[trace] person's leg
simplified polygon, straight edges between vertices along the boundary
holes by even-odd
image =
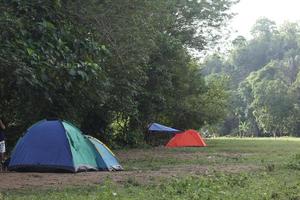
[[[0,153],[0,170],[2,173],[3,169],[4,155],[3,153]]]
[[[3,169],[4,155],[3,153],[0,153],[0,170],[2,173]]]
[[[4,162],[5,150],[5,141],[1,141],[0,144],[0,162],[3,163]]]
[[[6,158],[5,157],[6,147],[5,140],[3,146],[2,159],[2,165],[4,163]]]
[[[1,141],[0,144],[0,171],[2,172],[3,171],[3,167],[4,155],[4,141]]]
[[[5,153],[1,153],[1,159],[0,160],[2,164],[5,160]]]

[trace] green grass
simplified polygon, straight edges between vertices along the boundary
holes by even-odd
[[[195,174],[184,177],[173,177],[165,178],[159,181],[155,180],[146,184],[141,183],[133,177],[129,177],[122,183],[114,183],[108,179],[103,185],[93,186],[72,187],[57,189],[32,189],[2,192],[0,198],[9,199],[122,199],[143,199],[147,200],[170,199],[222,199],[227,200],[236,199],[240,200],[245,199],[253,200],[270,199],[283,199],[300,200],[300,140],[296,139],[233,139],[224,138],[220,139],[213,139],[207,140],[208,148],[183,148],[169,149],[163,148],[136,150],[128,150],[118,153],[123,153],[134,154],[128,158],[120,158],[122,163],[126,169],[133,171],[137,170],[154,171],[164,168],[173,168],[192,165],[209,166],[221,168],[229,165],[238,167],[242,165],[245,166],[255,166],[255,170],[239,171],[233,173],[226,171],[215,171],[205,174]]]
[[[189,164],[209,165],[232,164],[237,163],[244,164],[263,165],[271,163],[278,165],[281,165],[293,157],[298,151],[300,154],[300,140],[292,139],[287,140],[285,139],[235,139],[211,139],[207,141],[209,146],[205,148],[169,148],[159,149],[153,154],[151,149],[147,149],[143,150],[146,155],[142,158],[137,158],[133,157],[132,159],[120,160],[127,170],[145,169],[143,170],[152,169],[160,169],[161,167],[165,167],[177,165],[177,166]],[[177,156],[175,155],[184,153],[194,155],[193,157],[188,157],[188,158]],[[162,158],[157,156],[161,151],[167,155]]]

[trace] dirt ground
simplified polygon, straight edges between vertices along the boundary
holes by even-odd
[[[123,184],[129,181],[135,181],[140,184],[144,184],[170,177],[178,177],[186,175],[203,175],[215,172],[215,171],[235,173],[245,171],[251,171],[259,169],[254,165],[231,164],[210,166],[206,165],[186,164],[188,165],[162,166],[158,169],[143,169],[135,168],[128,171],[112,172],[85,172],[73,174],[74,173],[29,173],[7,172],[0,172],[0,191],[11,189],[27,189],[39,187],[40,188],[59,188],[72,186],[93,185],[101,184],[108,178],[114,182]],[[164,151],[157,149],[150,150],[132,150],[121,152],[117,152],[117,157],[120,159],[121,163],[133,159],[137,160],[141,159],[149,158],[149,155],[155,158],[162,159],[165,157],[189,158],[194,158],[198,155],[204,156],[202,152],[183,153]],[[230,154],[226,154],[225,157],[239,157],[242,155]],[[207,156],[207,159],[211,159],[214,156]]]

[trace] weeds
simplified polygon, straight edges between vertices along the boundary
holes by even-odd
[[[275,169],[275,165],[273,164],[267,164],[265,167],[267,172],[273,172]]]
[[[138,156],[135,154],[123,161],[123,164],[132,171],[158,171],[162,168],[167,169],[183,168],[183,166],[200,165],[206,166],[209,169],[207,173],[201,171],[188,176],[189,173],[168,177],[157,177],[150,179],[148,184],[141,180],[142,184],[134,177],[126,177],[120,182],[114,183],[108,179],[99,185],[77,187],[58,189],[50,189],[46,191],[40,189],[15,191],[7,191],[3,192],[3,199],[13,200],[24,199],[75,199],[90,199],[125,200],[129,199],[136,200],[166,200],[170,199],[179,200],[221,200],[272,200],[270,199],[279,200],[283,199],[300,200],[300,186],[299,182],[300,172],[300,154],[294,154],[300,151],[299,141],[269,140],[241,140],[219,139],[207,141],[209,148],[200,148],[166,149],[162,148],[158,150],[148,149],[144,149]],[[251,165],[254,166],[254,170],[221,171],[228,165],[235,167]],[[131,150],[125,150],[130,153]]]
[[[300,170],[300,154],[295,154],[297,155],[294,155],[292,159],[288,162],[287,167],[294,170]]]

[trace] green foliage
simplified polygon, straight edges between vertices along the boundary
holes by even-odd
[[[241,36],[237,37],[233,42],[233,47],[230,53],[227,57],[215,55],[207,58],[204,64],[204,71],[208,75],[215,73],[219,75],[225,75],[229,77],[230,98],[229,103],[229,112],[223,125],[219,130],[224,134],[236,134],[241,128],[241,123],[247,123],[247,131],[253,136],[268,136],[299,135],[299,114],[298,103],[299,105],[298,90],[294,88],[298,83],[297,78],[299,75],[300,64],[298,56],[300,51],[299,36],[299,25],[296,23],[286,23],[279,27],[272,21],[263,17],[257,21],[252,30],[253,38],[248,40]]]
[[[138,0],[97,1],[93,0],[81,1],[77,0],[55,1],[0,1],[0,92],[0,108],[2,117],[9,123],[10,130],[16,138],[30,125],[38,120],[49,117],[63,118],[74,122],[87,133],[99,137],[104,141],[110,143],[116,142],[120,145],[136,145],[141,142],[146,125],[151,122],[158,121],[182,128],[200,128],[205,122],[212,123],[223,117],[225,93],[219,83],[207,84],[200,72],[198,65],[190,54],[188,49],[203,50],[206,46],[211,45],[221,36],[221,29],[232,15],[228,10],[236,1],[227,0],[221,1],[208,1],[186,0],[182,1]],[[211,112],[215,104],[221,112]],[[217,100],[221,95],[221,103]]]
[[[106,99],[107,84],[105,72],[103,70],[103,61],[107,56],[105,48],[96,38],[89,24],[79,20],[74,14],[74,10],[68,8],[72,5],[72,1],[65,1],[64,4],[59,4],[55,1],[1,1],[0,6],[1,35],[0,40],[1,45],[0,52],[0,82],[1,98],[0,107],[2,118],[11,125],[7,132],[16,132],[13,137],[17,138],[29,125],[38,120],[49,117],[59,117],[80,123],[82,119],[79,115],[85,115],[87,109],[94,105],[102,105]]]

